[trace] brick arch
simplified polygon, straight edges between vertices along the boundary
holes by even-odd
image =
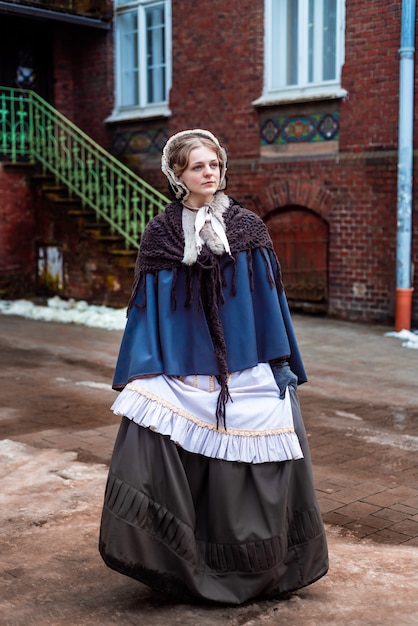
[[[262,218],[266,218],[270,212],[286,206],[300,206],[311,210],[319,215],[325,220],[335,204],[335,196],[330,192],[319,185],[318,183],[293,179],[289,179],[283,182],[273,184],[265,188],[259,197],[259,213]]]

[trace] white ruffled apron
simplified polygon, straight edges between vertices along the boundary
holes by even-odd
[[[137,379],[129,383],[120,393],[112,406],[114,414],[128,418],[140,426],[170,437],[173,442],[187,451],[218,459],[251,463],[262,463],[301,459],[303,454],[294,426],[289,390],[286,390],[285,399],[281,399],[269,363],[262,363],[252,368],[230,374],[228,386],[231,398],[226,405],[226,430],[222,427],[217,428],[215,418],[218,395],[220,388],[215,376],[194,375],[183,377],[160,375]]]

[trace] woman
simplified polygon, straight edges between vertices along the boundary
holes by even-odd
[[[325,574],[328,567],[326,538],[314,490],[309,452],[295,387],[306,379],[283,289],[279,264],[263,221],[225,194],[227,154],[210,131],[196,129],[180,132],[169,139],[163,151],[162,166],[176,199],[148,224],[141,241],[127,323],[115,372],[113,387],[121,392],[112,408],[122,419],[112,458],[101,521],[100,552],[107,565],[162,592],[173,594],[181,600],[201,600],[238,604],[257,596],[276,597],[310,584]]]

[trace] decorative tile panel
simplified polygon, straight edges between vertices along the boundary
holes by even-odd
[[[261,146],[317,142],[337,141],[339,138],[339,111],[328,113],[317,113],[306,115],[278,116],[270,117],[261,120]]]
[[[161,129],[149,129],[145,130],[134,130],[118,132],[113,136],[112,153],[119,157],[126,157],[129,155],[140,155],[161,154],[163,148],[168,138],[167,133]]]

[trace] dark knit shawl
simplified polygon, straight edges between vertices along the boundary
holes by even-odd
[[[272,288],[276,286],[279,292],[283,291],[280,266],[274,251],[272,241],[264,224],[259,217],[229,197],[229,206],[223,215],[226,234],[230,245],[231,257],[215,255],[205,244],[194,265],[188,266],[182,263],[185,242],[182,224],[183,205],[177,200],[167,206],[164,213],[157,215],[147,226],[142,237],[136,263],[134,283],[131,297],[128,306],[128,313],[133,305],[141,280],[148,274],[153,274],[155,281],[160,270],[173,270],[172,306],[174,311],[177,305],[175,290],[177,271],[181,266],[187,273],[187,296],[183,306],[191,307],[195,284],[199,299],[198,308],[204,312],[214,347],[218,368],[217,378],[221,388],[218,400],[216,415],[218,426],[220,419],[225,427],[225,406],[229,398],[226,347],[218,306],[224,302],[223,288],[225,284],[224,273],[221,268],[220,258],[234,265],[231,297],[236,294],[235,276],[237,255],[242,252],[247,252],[248,269],[252,289],[252,250],[257,248],[261,249],[266,265],[267,278]],[[272,275],[271,266],[277,274]],[[145,291],[145,281],[141,282]]]

